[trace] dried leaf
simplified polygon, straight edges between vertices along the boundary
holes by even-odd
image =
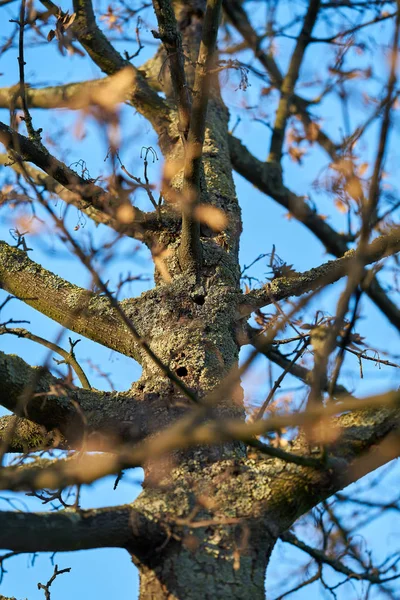
[[[349,196],[350,196],[355,200],[359,200],[363,197],[363,192],[361,184],[359,179],[355,176],[352,176],[347,182],[344,188],[344,189]]]
[[[330,165],[332,169],[337,171],[346,178],[348,178],[352,176],[354,172],[354,167],[353,162],[349,159],[341,159],[337,161],[336,161]]]
[[[361,164],[358,169],[359,176],[363,176],[367,170],[369,165],[367,162],[365,162]]]
[[[166,263],[166,259],[172,254],[171,250],[167,249],[161,249],[153,250],[152,256],[154,263],[162,278],[166,283],[171,283],[172,279],[167,267]]]
[[[134,209],[130,204],[124,203],[124,204],[117,208],[117,220],[124,224],[128,224],[133,222],[135,217]]]
[[[302,160],[303,157],[306,152],[306,149],[291,146],[288,150],[288,153],[294,162],[301,164]]]
[[[203,205],[196,206],[194,211],[195,217],[198,221],[207,225],[215,232],[219,232],[226,228],[228,220],[225,213],[220,209],[214,206],[205,204]]]
[[[74,95],[71,99],[66,102],[65,107],[75,109],[84,109],[90,106],[99,106],[104,109],[110,111],[114,110],[116,106],[127,99],[132,88],[134,80],[134,70],[129,66],[119,71],[114,75],[110,76],[101,83],[96,85],[90,85],[78,95]]]
[[[316,141],[318,138],[319,131],[320,129],[319,125],[315,122],[313,120],[308,126],[306,130],[307,139],[312,142]]]
[[[338,198],[334,200],[335,207],[336,207],[338,211],[344,214],[348,212],[348,208],[346,204],[339,198]]]
[[[66,30],[72,25],[76,18],[76,13],[72,13],[70,16],[67,11],[64,17],[62,22],[65,30]]]

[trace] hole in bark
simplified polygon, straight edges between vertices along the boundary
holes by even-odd
[[[199,305],[204,305],[205,301],[205,297],[203,295],[199,294],[193,297],[194,302]]]
[[[188,372],[186,367],[184,366],[180,366],[182,367],[178,367],[176,370],[177,375],[181,377],[187,376]]]

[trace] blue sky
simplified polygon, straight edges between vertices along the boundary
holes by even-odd
[[[241,242],[241,265],[248,265],[261,253],[269,253],[275,243],[278,255],[300,271],[310,268],[329,258],[319,242],[300,224],[285,217],[285,211],[239,176],[235,176],[238,196],[242,205],[244,230]],[[72,597],[85,597],[130,599],[136,597],[138,582],[136,571],[123,550],[97,550],[74,553],[60,553],[54,559],[60,568],[72,567],[72,572],[57,579],[52,588],[54,599],[63,600]],[[32,111],[35,128],[42,127],[55,143],[49,150],[69,164],[84,159],[92,178],[105,173],[107,148],[102,130],[90,119],[85,120],[86,137],[79,141],[76,136],[82,116],[64,110],[50,112]],[[36,85],[48,85],[100,77],[97,67],[78,56],[65,58],[58,53],[54,43],[26,49],[26,81]],[[225,93],[234,125],[238,114],[242,119],[235,132],[258,158],[265,159],[269,143],[269,128],[251,118],[257,112],[245,108],[259,103],[259,83],[254,75],[249,74],[250,87],[247,91],[237,90],[238,76],[234,73],[229,75]],[[112,379],[117,390],[127,389],[140,375],[140,367],[130,359],[83,338],[75,350],[94,387],[107,390],[107,382],[84,361],[88,358]],[[312,182],[328,163],[326,156],[314,146],[301,166],[284,157],[285,183],[296,193],[310,195],[322,213],[327,215],[331,224],[340,229],[345,227],[345,218],[332,207],[332,201],[312,189]],[[32,567],[32,556],[23,555],[6,562],[7,573],[0,589],[3,594],[34,600],[44,597],[35,584],[47,581],[53,570],[48,554],[37,556]],[[85,287],[90,285],[90,278],[82,265],[64,251],[54,231],[28,238],[31,258],[72,282]],[[121,156],[129,171],[142,176],[141,145],[156,147],[156,138],[146,121],[126,106],[121,113],[121,129],[125,135]],[[132,501],[140,491],[141,472],[136,470],[125,477],[114,492],[112,477],[83,490],[82,507],[116,505]],[[132,239],[118,245],[118,259],[103,268],[103,278],[110,281],[110,289],[117,283],[120,273],[152,276],[152,267],[147,252]],[[363,381],[359,381],[357,359],[351,356],[345,363],[346,385],[363,395],[399,386],[397,370],[365,364]],[[385,319],[367,299],[363,299],[367,319],[360,321],[357,331],[366,336],[369,346],[396,352],[398,338]],[[55,339],[60,331],[59,326],[27,306],[14,300],[7,308],[3,316],[30,320],[30,330],[49,339]],[[40,364],[47,358],[47,350],[29,341],[1,335],[0,350],[21,355],[29,364]],[[261,358],[244,380],[246,399],[253,404],[261,401],[268,391],[266,361]],[[382,554],[392,542],[396,527],[389,516],[383,521],[377,521],[362,530],[367,539],[374,541],[375,553]],[[71,229],[79,223],[80,229],[73,235],[84,247],[90,236],[98,244],[112,238],[111,232],[102,226],[96,228],[87,220],[82,222],[75,211],[67,220]],[[324,115],[323,126],[338,140],[343,123],[337,100],[327,98],[319,112]],[[16,51],[11,49],[0,58],[0,87],[15,84],[18,78]],[[310,78],[318,71],[320,63],[330,58],[322,45],[307,54],[304,78]],[[337,283],[318,297],[314,308],[332,313],[343,283]],[[376,59],[376,75],[361,85],[362,90],[376,90],[386,77],[387,65],[378,53]],[[0,509],[8,510],[11,497],[23,502],[32,510],[48,510],[50,506],[45,506],[22,495],[2,493],[0,497]],[[388,183],[396,178],[398,124],[396,122],[390,152],[387,159]],[[10,231],[16,215],[0,211],[0,237],[13,244]],[[277,547],[269,568],[272,580],[282,580],[282,549]],[[8,19],[16,16],[19,6],[15,3],[1,8],[2,37],[7,35]],[[360,149],[360,160],[371,161],[377,129],[372,127],[365,146]],[[288,60],[291,41],[279,41],[276,58],[284,69]],[[362,115],[356,83],[351,95],[353,126]],[[133,283],[125,295],[135,296],[152,287],[152,281]],[[268,270],[267,260],[262,260],[252,269],[251,274],[265,281]],[[395,477],[392,473],[379,493],[381,497],[392,497]],[[373,41],[379,46],[390,39],[388,26],[380,26],[378,39]],[[298,593],[296,599],[319,597],[319,588],[315,587]],[[161,167],[161,160],[149,166],[149,176],[156,184]],[[267,116],[273,114],[270,100],[262,99],[257,110]],[[154,52],[154,46],[146,46],[134,63],[139,65]],[[299,554],[285,548],[286,561],[294,562]],[[117,42],[116,47],[135,51],[134,44]],[[297,384],[293,379],[288,378],[281,393]],[[137,197],[138,205],[149,210],[145,197]],[[63,344],[66,349],[69,334],[76,340],[76,334],[64,332]],[[8,123],[8,111],[0,111],[0,119]],[[6,170],[1,169],[0,185],[7,180]],[[303,90],[312,97],[318,85]],[[356,66],[363,66],[370,58],[362,56]],[[60,201],[56,208],[62,215],[63,205]],[[281,20],[288,19],[290,15],[282,11]],[[276,367],[274,380],[280,372]]]

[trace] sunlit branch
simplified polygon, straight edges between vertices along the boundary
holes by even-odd
[[[165,135],[165,130],[169,121],[168,110],[165,102],[148,84],[142,72],[121,56],[98,27],[95,18],[92,5],[89,0],[75,0],[74,7],[77,17],[71,27],[74,34],[97,66],[109,76],[129,65],[134,74],[134,81],[131,96],[131,101],[135,108],[146,118],[150,121],[159,135]],[[50,0],[42,0],[43,4],[55,15],[63,16],[65,14]]]
[[[75,484],[86,484],[129,467],[136,467],[145,464],[150,458],[154,460],[166,455],[175,450],[201,445],[211,445],[234,440],[251,441],[257,436],[289,427],[302,427],[346,412],[331,424],[343,432],[339,441],[337,441],[326,459],[321,457],[320,471],[340,469],[336,478],[329,477],[330,481],[329,495],[341,489],[346,483],[347,469],[355,458],[362,455],[380,440],[384,440],[396,427],[400,397],[400,392],[390,392],[386,394],[368,397],[363,399],[345,398],[339,403],[332,403],[326,406],[317,405],[303,412],[284,415],[277,415],[248,424],[237,420],[211,421],[201,424],[198,417],[205,413],[202,408],[168,428],[154,438],[148,439],[134,447],[121,447],[118,454],[101,456],[85,455],[79,462],[69,461],[44,469],[35,469],[22,473],[11,467],[4,468],[0,473],[0,489],[20,490],[64,487]],[[307,457],[307,449],[302,447],[301,456]],[[287,462],[288,457],[278,459]]]
[[[167,227],[178,229],[179,223],[175,211],[162,210],[150,212],[145,212],[131,205],[131,223],[124,223],[104,208],[108,206],[101,208],[95,207],[90,199],[84,198],[79,191],[72,191],[60,183],[52,176],[25,163],[25,168],[34,182],[38,185],[44,187],[47,192],[55,194],[67,204],[74,206],[98,224],[106,225],[115,231],[141,241],[151,247],[154,242],[154,238]],[[7,165],[17,173],[22,174],[19,163],[14,161],[6,154],[0,154],[0,164]],[[32,160],[29,156],[35,156],[36,149],[32,149],[31,154],[23,157],[28,160]],[[74,190],[75,186],[71,181],[71,186]],[[86,182],[86,185],[91,186],[90,182]],[[81,189],[80,183],[76,188]]]
[[[288,543],[305,552],[315,560],[319,564],[325,564],[329,566],[339,573],[346,575],[350,579],[352,579],[368,581],[374,584],[379,584],[390,581],[399,577],[400,575],[389,576],[385,577],[378,574],[366,572],[360,573],[346,566],[343,562],[321,550],[314,548],[300,540],[290,532],[286,532],[280,536],[281,540]]]
[[[117,351],[140,360],[136,345],[126,335],[126,328],[122,326],[115,311],[111,308],[107,299],[99,295],[74,285],[45,269],[30,259],[24,251],[10,246],[4,242],[0,242],[0,287],[18,297],[26,303],[67,328]]]
[[[349,273],[356,255],[355,250],[348,250],[343,257],[328,262],[310,270],[287,277],[278,277],[259,290],[255,290],[243,295],[243,304],[240,310],[242,315],[248,314],[255,309],[292,296],[298,296],[335,282]],[[400,229],[397,227],[387,234],[375,239],[366,249],[364,257],[365,264],[370,264],[400,251]]]
[[[223,7],[230,21],[243,37],[247,43],[249,48],[253,50],[256,57],[264,67],[269,75],[274,86],[279,90],[282,86],[283,76],[272,55],[263,51],[261,47],[261,39],[256,33],[251,24],[247,14],[238,0],[224,0]],[[299,115],[306,129],[311,125],[312,121],[307,111],[309,103],[305,100],[293,93],[291,100],[290,107],[290,112]],[[316,141],[323,147],[330,156],[336,155],[336,146],[323,131],[322,129],[318,129]]]
[[[36,335],[29,331],[23,328],[18,328],[0,327],[0,335],[7,334],[15,335],[18,337],[28,339],[44,346],[63,357],[63,362],[71,366],[78,377],[83,389],[91,389],[90,384],[82,368],[76,359],[72,345],[70,352],[65,351],[62,347],[41,337]]]
[[[395,30],[393,42],[391,50],[391,63],[384,109],[377,152],[368,195],[368,200],[363,208],[361,233],[360,236],[360,244],[366,244],[369,238],[371,231],[371,224],[377,217],[380,184],[382,176],[382,171],[387,144],[391,120],[392,105],[395,87],[397,79],[397,68],[399,48],[400,14],[400,6],[397,12]]]

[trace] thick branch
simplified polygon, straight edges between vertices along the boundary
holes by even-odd
[[[243,296],[243,303],[240,309],[242,315],[250,314],[253,310],[290,297],[304,294],[335,282],[348,274],[355,256],[355,250],[350,250],[341,258],[330,261],[310,270],[287,277],[279,277],[258,290],[253,291]],[[396,227],[391,232],[376,239],[366,248],[364,259],[366,264],[370,264],[400,251],[400,228]]]
[[[105,191],[100,187],[85,179],[49,153],[27,138],[21,135],[6,125],[0,122],[0,141],[8,151],[13,151],[20,155],[22,159],[32,162],[70,191],[78,193],[84,200],[90,203],[95,207],[100,209],[104,209],[110,199]]]
[[[69,387],[61,380],[56,378],[46,369],[39,367],[31,367],[19,357],[0,352],[0,404],[9,410],[16,413],[45,428],[46,432],[23,419],[15,423],[3,421],[0,436],[3,440],[6,436],[5,425],[13,426],[13,438],[6,440],[15,448],[20,438],[21,445],[31,440],[33,444],[30,449],[41,445],[45,439],[58,438],[54,430],[58,430],[63,435],[58,437],[62,446],[79,447],[85,434],[92,450],[99,450],[109,447],[111,443],[144,438],[151,429],[148,417],[151,406],[137,400],[130,393],[108,393]],[[52,431],[50,438],[45,434]],[[123,413],[124,421],[120,420]]]
[[[140,559],[164,541],[166,536],[158,525],[149,521],[132,507],[128,505],[88,510],[44,513],[0,512],[0,547],[21,552],[70,551],[94,548],[115,547],[126,548]]]
[[[90,0],[74,0],[73,4],[77,17],[72,27],[74,33],[93,61],[106,75],[112,75],[128,65],[134,70],[134,87],[132,91],[132,103],[143,116],[150,121],[157,132],[161,137],[166,137],[166,129],[169,122],[168,109],[165,102],[148,84],[142,73],[121,56],[98,27],[96,23],[94,12]]]
[[[29,305],[71,330],[114,350],[140,360],[136,346],[120,319],[115,310],[111,307],[108,299],[104,297],[74,285],[45,269],[30,259],[24,251],[10,246],[4,242],[0,242],[0,287],[19,298]]]
[[[26,99],[29,108],[48,109],[56,109],[67,108],[71,110],[87,109],[89,91],[94,98],[97,91],[108,85],[108,78],[78,82],[72,82],[67,84],[40,88],[34,88],[26,87]],[[131,65],[133,76],[132,86],[129,91],[126,101],[135,108],[146,118],[150,121],[159,135],[165,137],[167,128],[170,124],[169,109],[166,103],[156,92],[151,89],[141,71]],[[0,107],[9,109],[21,106],[20,98],[16,96],[18,86],[0,88]],[[117,72],[111,70],[110,74]]]
[[[0,445],[5,444],[7,453],[26,453],[37,450],[42,450],[48,448],[68,449],[68,445],[61,434],[53,431],[48,432],[44,426],[41,426],[25,418],[18,418],[11,415],[0,417]],[[3,403],[0,397],[0,403]]]
[[[15,491],[48,488],[52,489],[77,484],[88,484],[108,475],[117,473],[126,468],[141,466],[152,460],[164,457],[176,450],[186,449],[190,447],[216,445],[233,440],[253,443],[254,437],[288,427],[302,427],[324,421],[329,426],[331,416],[353,410],[331,424],[344,430],[341,438],[328,452],[328,459],[321,457],[319,461],[312,460],[312,472],[300,473],[300,480],[293,479],[293,485],[304,484],[304,479],[320,479],[321,485],[315,487],[315,494],[325,494],[324,498],[345,486],[346,482],[343,476],[347,474],[344,470],[334,478],[332,472],[349,466],[352,461],[396,429],[399,413],[400,392],[392,392],[359,400],[352,398],[325,406],[319,405],[300,413],[274,416],[248,424],[238,420],[210,421],[201,424],[199,419],[205,415],[204,407],[194,411],[155,437],[150,438],[132,448],[131,446],[121,447],[118,454],[101,456],[85,455],[78,461],[64,461],[45,469],[32,469],[23,472],[13,467],[3,468],[0,472],[0,488]],[[310,452],[309,442],[301,441],[290,453],[271,450],[270,454],[280,454],[279,460],[292,465],[309,464]],[[315,497],[309,494],[309,501]],[[314,475],[314,471],[324,475]],[[277,494],[282,493],[277,486]],[[316,504],[311,504],[304,512]],[[318,461],[320,468],[315,468]]]
[[[317,236],[330,253],[339,257],[346,252],[347,246],[345,237],[339,234],[308,205],[304,198],[293,193],[283,184],[281,170],[275,165],[260,161],[250,153],[240,140],[230,134],[229,141],[230,154],[233,167],[237,172],[261,191],[272,198],[287,210]]]

